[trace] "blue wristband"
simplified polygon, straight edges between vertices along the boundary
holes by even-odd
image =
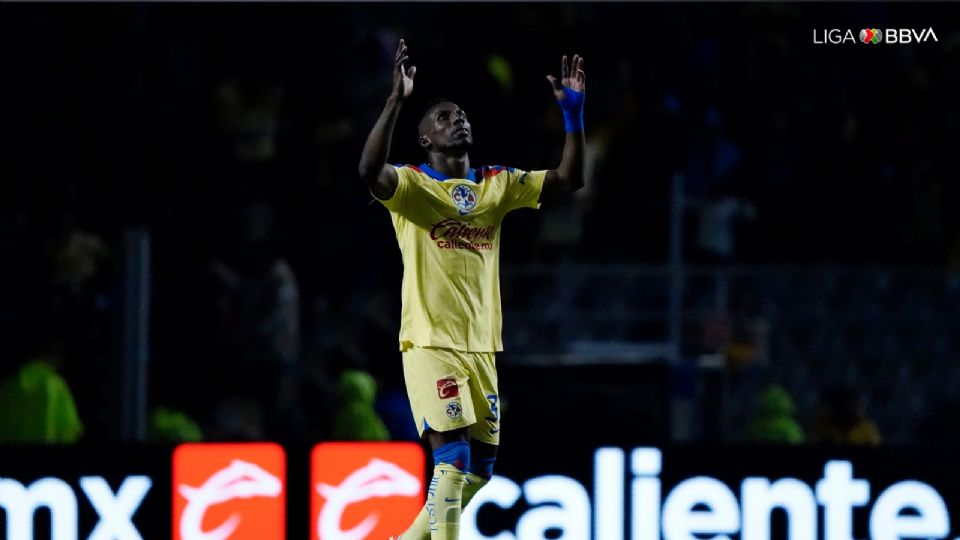
[[[583,130],[583,114],[582,109],[578,114],[569,112],[564,109],[563,114],[565,132],[569,133]]]
[[[563,86],[564,98],[557,101],[563,112],[565,131],[569,133],[579,131],[583,129],[583,109],[585,94]]]

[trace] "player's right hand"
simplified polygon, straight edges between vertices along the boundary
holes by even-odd
[[[393,70],[393,80],[392,97],[402,100],[408,97],[413,92],[413,81],[416,71],[416,67],[412,66],[406,69],[405,64],[408,59],[407,50],[407,46],[402,38],[399,43],[395,58],[395,64]]]

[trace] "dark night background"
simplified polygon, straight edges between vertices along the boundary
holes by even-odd
[[[9,4],[0,5],[0,365],[5,376],[31,357],[53,357],[73,392],[88,442],[116,439],[120,303],[125,231],[146,230],[152,245],[148,405],[185,411],[210,439],[322,440],[333,436],[339,374],[348,367],[368,371],[379,384],[378,410],[395,438],[409,437],[397,346],[401,265],[387,211],[369,197],[355,173],[360,149],[389,92],[389,71],[397,41],[404,36],[417,69],[414,95],[403,110],[390,159],[396,163],[421,163],[414,130],[419,109],[433,97],[450,96],[468,111],[476,133],[472,162],[542,170],[557,165],[564,137],[561,117],[544,76],[558,73],[561,54],[583,54],[587,81],[588,188],[565,203],[510,215],[502,248],[506,351],[502,356],[506,422],[513,398],[516,427],[536,418],[535,402],[511,374],[539,366],[533,387],[544,393],[567,389],[602,413],[639,418],[630,439],[741,441],[755,398],[769,382],[787,389],[796,405],[796,420],[812,434],[817,411],[849,394],[888,442],[943,441],[956,436],[960,373],[960,252],[955,163],[959,124],[960,41],[953,4],[365,4]],[[677,266],[670,258],[671,187],[674,176],[684,178],[683,313],[679,360],[670,370],[610,368],[603,343],[623,349],[668,340],[666,297]],[[934,27],[937,43],[814,45],[815,30]],[[598,365],[579,387],[560,359],[572,354]]]

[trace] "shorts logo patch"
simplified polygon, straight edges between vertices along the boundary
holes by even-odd
[[[465,215],[475,208],[477,203],[477,196],[473,189],[467,185],[461,184],[454,187],[451,193],[452,200],[461,215]]]
[[[441,399],[447,399],[459,396],[459,388],[454,377],[448,377],[437,381],[437,385],[438,397]]]
[[[462,408],[459,402],[454,401],[447,404],[446,409],[446,414],[449,418],[454,419],[460,418],[462,414]]]

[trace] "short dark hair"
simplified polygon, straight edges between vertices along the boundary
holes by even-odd
[[[421,113],[419,116],[420,120],[429,113],[433,108],[441,103],[448,102],[455,103],[455,101],[449,98],[443,97],[441,98],[433,98],[421,109]]]
[[[442,97],[444,98],[435,98],[431,100],[421,109],[421,113],[418,118],[417,129],[419,134],[421,125],[426,117],[431,111],[434,108],[441,103],[449,102],[450,103],[458,103],[451,98]]]

